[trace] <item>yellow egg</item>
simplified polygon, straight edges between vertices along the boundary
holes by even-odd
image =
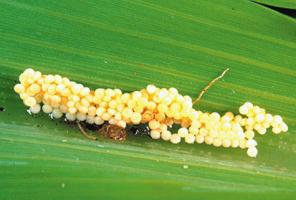
[[[196,135],[196,139],[195,137],[196,142],[200,144],[204,142],[204,136],[198,135]]]
[[[187,128],[180,128],[178,131],[178,135],[181,137],[186,137],[188,134],[189,133]]]
[[[181,138],[178,134],[174,133],[175,134],[172,134],[170,139],[171,143],[176,144],[180,143],[181,142]]]
[[[163,131],[161,134],[161,138],[166,141],[169,141],[171,139],[171,135],[172,135],[170,131]]]
[[[247,154],[248,156],[252,157],[256,157],[258,153],[258,152],[257,148],[253,147],[249,148],[248,147]]]
[[[41,108],[40,104],[35,104],[34,106],[30,107],[30,111],[34,114],[36,114],[40,112]]]
[[[135,124],[139,124],[141,122],[142,118],[141,114],[136,112],[132,114],[131,119],[132,123]]]
[[[26,97],[28,98],[24,99],[24,104],[27,106],[31,107],[35,106],[37,102],[36,102],[35,98],[31,97]]]
[[[20,94],[21,93],[25,91],[25,89],[23,85],[21,84],[16,84],[14,87],[14,91]]]
[[[148,85],[146,88],[147,92],[150,94],[154,94],[155,93],[157,88],[153,85]]]
[[[159,122],[155,120],[151,120],[148,124],[149,128],[153,130],[155,130],[159,128],[160,127],[160,123]]]
[[[159,131],[155,130],[151,130],[150,135],[152,139],[159,139],[161,136]]]
[[[189,144],[193,144],[195,141],[195,136],[193,134],[189,134],[185,136],[185,142]]]

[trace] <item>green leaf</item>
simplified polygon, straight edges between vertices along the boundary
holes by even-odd
[[[294,199],[296,194],[296,154],[295,85],[296,75],[295,64],[296,46],[295,39],[296,25],[294,20],[249,1],[111,1],[75,1],[65,0],[57,1],[29,0],[7,1],[0,0],[0,81],[0,105],[5,111],[0,113],[0,199],[80,199],[84,198],[101,199],[205,199]],[[281,114],[289,126],[289,132],[282,135],[274,135],[270,132],[263,136],[257,136],[259,154],[256,159],[247,157],[245,150],[216,148],[208,145],[190,145],[186,144],[174,145],[161,141],[155,141],[147,137],[130,136],[124,144],[102,138],[97,142],[86,140],[75,126],[70,126],[60,121],[52,120],[44,114],[29,116],[18,95],[14,93],[13,86],[18,80],[18,75],[29,66],[46,73],[57,73],[84,84],[94,89],[100,87],[120,88],[126,91],[133,91],[152,83],[160,87],[175,87],[184,94],[196,97],[203,87],[226,68],[230,68],[229,73],[209,90],[196,108],[205,111],[238,112],[238,107],[246,101],[250,101],[263,107],[273,114]]]

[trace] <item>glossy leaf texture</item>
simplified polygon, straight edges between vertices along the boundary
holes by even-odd
[[[74,1],[66,0],[56,1],[30,0],[4,1],[0,0],[0,106],[4,109],[0,114],[0,199],[99,199],[199,199],[294,199],[296,194],[296,123],[295,116],[296,94],[295,87],[296,25],[295,20],[270,10],[250,1],[164,1],[154,0]],[[265,136],[257,135],[259,154],[256,159],[248,158],[245,150],[218,148],[209,145],[185,144],[175,145],[161,141],[156,141],[144,136],[130,136],[126,142],[117,142],[99,137],[99,141],[91,141],[84,138],[75,126],[70,126],[62,121],[52,120],[44,114],[30,117],[19,97],[13,92],[13,86],[18,80],[19,74],[29,66],[48,74],[59,74],[93,88],[120,88],[125,91],[132,91],[142,88],[151,83],[161,87],[176,87],[181,93],[196,97],[203,87],[226,68],[230,68],[229,73],[209,90],[195,109],[211,112],[216,111],[222,113],[229,111],[237,113],[239,106],[248,101],[266,108],[269,113],[281,115],[289,126],[288,134],[274,135],[269,131]]]

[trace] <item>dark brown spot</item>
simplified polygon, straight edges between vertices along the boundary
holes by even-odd
[[[99,131],[99,133],[103,134],[104,136],[109,138],[115,140],[123,141],[126,140],[127,136],[126,130],[124,128],[114,125],[106,124],[105,123]]]
[[[4,112],[5,110],[5,108],[4,107],[0,107],[0,112]]]

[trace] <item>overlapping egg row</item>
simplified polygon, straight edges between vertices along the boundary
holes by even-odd
[[[42,75],[41,72],[28,68],[19,77],[20,83],[15,85],[14,90],[19,94],[25,105],[29,107],[30,111],[35,114],[41,111],[49,113],[55,118],[60,118],[65,116],[67,120],[72,121],[76,120],[99,125],[107,122],[125,128],[127,124],[133,124],[148,123],[150,130],[150,136],[154,139],[162,139],[175,144],[179,143],[183,140],[187,143],[191,144],[196,143],[204,143],[218,147],[239,147],[243,149],[247,148],[247,154],[252,157],[256,157],[258,152],[256,147],[257,143],[254,138],[256,132],[260,134],[265,134],[268,128],[271,128],[273,133],[277,134],[288,131],[288,127],[283,121],[281,116],[268,114],[264,109],[247,102],[239,108],[240,115],[235,115],[231,112],[227,112],[222,116],[216,112],[211,113],[195,110],[192,106],[192,99],[188,96],[181,95],[176,88],[158,88],[153,85],[149,85],[141,90],[128,93],[124,93],[119,89],[106,89],[100,88],[93,91],[81,84],[77,83],[59,75]],[[179,124],[180,128],[175,133],[169,130],[173,124]]]

